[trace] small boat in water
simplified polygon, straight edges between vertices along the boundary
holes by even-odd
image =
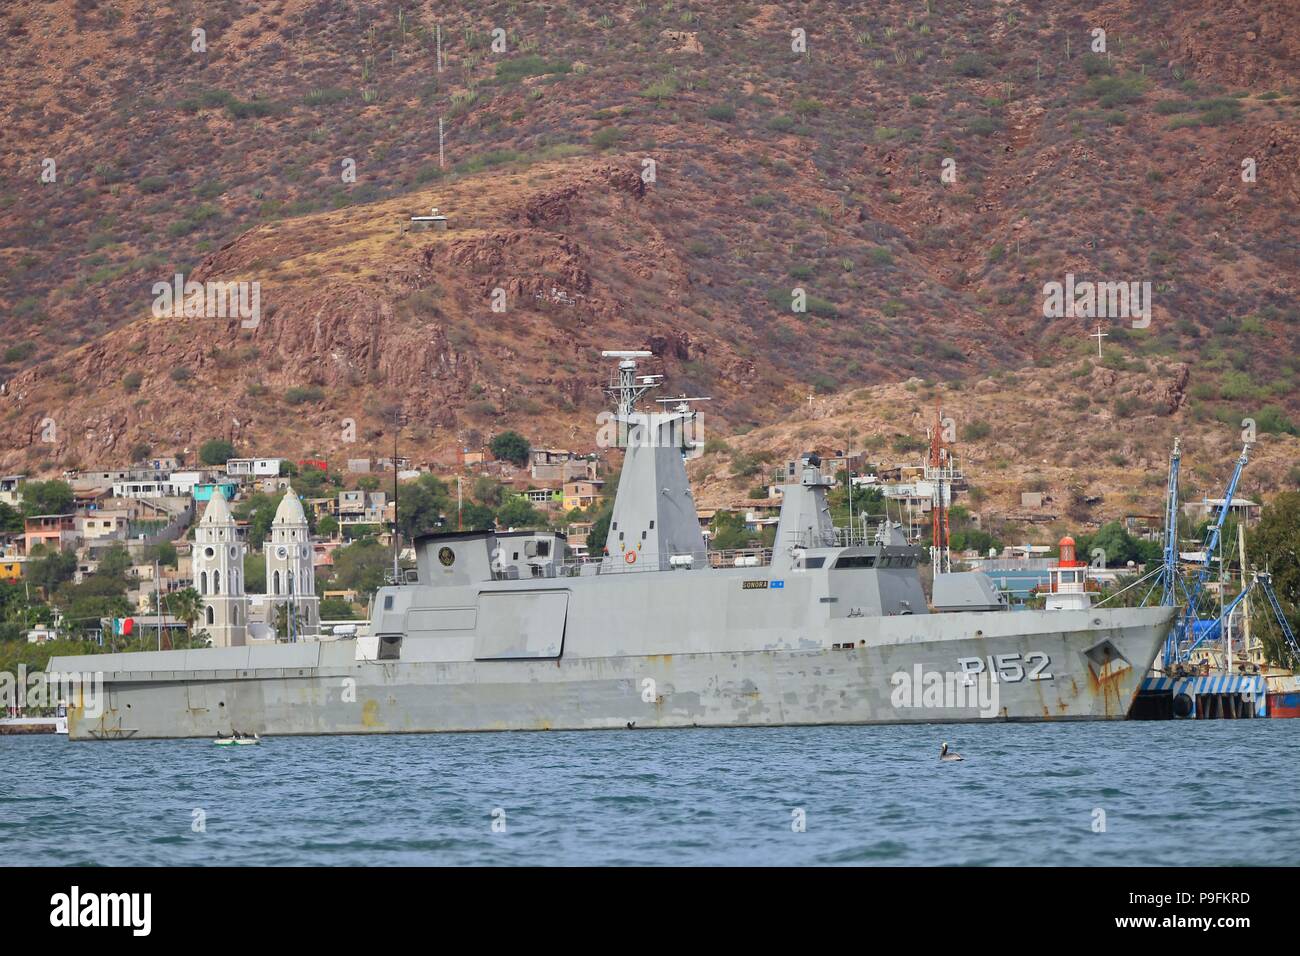
[[[260,738],[256,734],[249,736],[219,737],[212,742],[216,745],[221,746],[252,745],[260,744]]]

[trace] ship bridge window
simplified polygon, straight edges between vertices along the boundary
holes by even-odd
[[[812,569],[824,567],[825,562],[825,557],[817,557],[805,558],[803,564],[806,569]]]
[[[525,554],[527,558],[542,557],[548,557],[550,552],[550,542],[543,540],[530,540],[525,543]]]
[[[871,568],[875,566],[876,560],[875,555],[849,555],[839,557],[834,566],[835,569],[854,569]],[[883,559],[882,560],[882,566],[886,566]]]
[[[384,610],[393,610],[393,601],[394,603],[393,595],[389,594],[384,597]]]

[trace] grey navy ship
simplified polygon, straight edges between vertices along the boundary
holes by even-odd
[[[1079,571],[1063,569],[1044,610],[1009,610],[988,576],[975,572],[937,573],[929,600],[919,572],[928,555],[887,522],[872,531],[834,528],[826,496],[834,480],[822,474],[816,454],[801,455],[797,476],[784,486],[773,547],[734,554],[707,548],[696,512],[680,438],[698,413],[686,401],[643,414],[638,402],[660,377],[637,375],[638,352],[613,352],[619,368],[611,385],[624,460],[603,555],[573,558],[561,533],[477,531],[428,533],[414,540],[417,567],[376,591],[371,604],[369,633],[343,639],[53,658],[51,672],[103,672],[102,699],[92,713],[81,697],[68,702],[71,739],[173,738],[260,735],[704,727],[1019,720],[1122,719],[1163,642],[1176,608],[1093,608]]]

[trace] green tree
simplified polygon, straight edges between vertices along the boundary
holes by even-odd
[[[42,589],[47,596],[52,595],[59,586],[73,577],[76,571],[77,559],[75,551],[70,549],[65,551],[57,551],[46,554],[27,563],[24,570],[24,577],[34,586]]]
[[[58,590],[55,601],[63,613],[64,624],[70,633],[84,633],[99,627],[102,619],[129,616],[132,608],[126,597],[126,580],[119,575],[97,571],[84,577],[80,584],[64,583]],[[118,639],[114,646],[121,646],[124,642]]]
[[[286,493],[282,491],[270,495],[259,492],[253,494],[239,504],[234,510],[235,517],[249,522],[247,536],[249,542],[263,542],[268,538],[275,513]]]
[[[329,474],[313,465],[309,464],[303,466],[298,475],[294,480],[294,488],[305,497],[322,497],[327,485],[332,482]]]
[[[302,629],[304,625],[304,620],[301,608],[295,606],[291,609],[288,601],[276,605],[273,618],[273,625],[277,638],[281,640],[288,640],[291,630],[301,638]]]
[[[1105,554],[1105,562],[1107,567],[1125,566],[1129,560],[1135,563],[1143,563],[1160,556],[1160,545],[1155,542],[1140,541],[1133,538],[1119,521],[1114,521],[1102,526],[1095,534],[1080,536],[1077,540],[1077,554],[1079,560],[1091,562],[1094,550],[1101,549]]]
[[[222,439],[213,439],[202,443],[199,452],[201,462],[207,465],[223,465],[230,459],[235,457],[236,453],[234,445],[229,441]]]
[[[959,551],[974,550],[986,555],[991,547],[1000,552],[1003,546],[1002,542],[983,530],[975,529],[964,530],[952,532],[950,540],[951,549],[955,552]]]
[[[587,554],[592,555],[598,554],[605,548],[612,517],[612,509],[607,509],[595,518],[587,537]]]
[[[451,508],[452,503],[445,483],[433,475],[427,473],[401,488],[398,505],[398,528],[409,540],[420,534],[435,530],[443,525],[443,517]]]
[[[484,476],[476,479],[472,488],[472,495],[475,500],[482,504],[494,509],[500,506],[504,498],[505,489],[502,483],[491,478]]]
[[[74,496],[70,485],[61,480],[54,479],[47,481],[25,482],[21,487],[23,498],[23,512],[25,516],[40,515],[66,514],[71,512]]]
[[[1259,522],[1248,535],[1247,553],[1252,564],[1271,573],[1273,586],[1294,633],[1300,633],[1300,492],[1284,492],[1276,496],[1263,507]],[[1276,624],[1260,628],[1269,659],[1279,662],[1288,660]],[[1256,615],[1272,617],[1267,601],[1251,597]]]
[[[367,600],[384,582],[384,575],[392,566],[392,553],[371,538],[335,549],[333,553],[333,570],[332,581],[338,590],[355,590]]]
[[[188,633],[194,636],[195,630],[194,626],[200,615],[203,604],[202,598],[196,589],[189,587],[165,596],[166,604],[173,616],[185,623]]]
[[[323,537],[333,538],[338,534],[339,526],[338,520],[331,515],[326,515],[317,522],[317,532]]]
[[[855,520],[859,519],[864,515],[884,515],[884,501],[883,492],[877,487],[859,485],[852,488],[853,505],[852,514]],[[828,493],[827,499],[835,526],[848,527],[850,514],[849,501],[849,491],[842,478]]]
[[[344,599],[336,597],[331,597],[320,602],[320,616],[322,620],[356,620],[357,616],[353,605]]]
[[[113,544],[100,555],[96,573],[123,579],[134,563],[132,558],[126,547],[120,544]]]
[[[528,463],[531,449],[527,440],[517,432],[511,431],[505,431],[493,437],[490,443],[490,449],[495,459],[508,461],[521,467]]]
[[[497,512],[497,521],[506,528],[520,529],[545,527],[545,518],[523,497],[517,495],[509,498]]]
[[[176,568],[178,564],[178,554],[175,545],[169,541],[163,541],[147,550],[146,559],[147,563],[157,562],[160,566]]]
[[[6,503],[0,501],[0,533],[22,533],[24,526],[23,517],[21,513]]]
[[[721,509],[715,515],[710,525],[711,531],[711,548],[718,550],[728,550],[749,547],[756,536],[746,529],[743,516],[737,513]]]
[[[495,526],[495,515],[493,509],[485,505],[472,502],[464,504],[461,519],[465,530],[492,530]]]
[[[266,594],[266,574],[265,557],[261,554],[255,554],[250,551],[243,556],[243,577],[245,593],[252,594]]]

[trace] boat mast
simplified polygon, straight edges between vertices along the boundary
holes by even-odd
[[[947,481],[952,475],[948,450],[942,438],[942,414],[940,404],[936,400],[935,413],[935,422],[931,433],[929,463],[926,469],[926,476],[932,484],[932,558],[935,574],[951,572],[949,536]]]
[[[639,350],[606,350],[601,353],[604,358],[619,358],[617,381],[605,389],[616,397],[617,413],[621,418],[631,415],[635,410],[636,404],[642,395],[659,385],[662,375],[650,375],[640,376],[640,385],[636,373],[636,359],[650,357],[653,353],[649,351]]]

